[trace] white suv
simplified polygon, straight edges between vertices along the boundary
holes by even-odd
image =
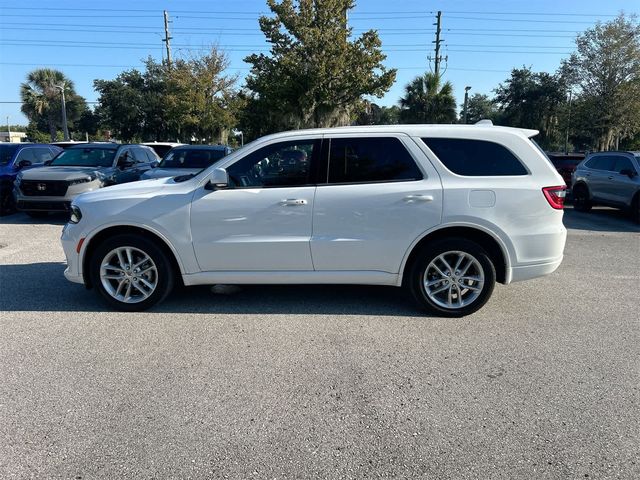
[[[166,298],[175,284],[361,284],[406,286],[424,309],[444,316],[462,316],[476,311],[488,301],[496,281],[506,284],[552,273],[562,261],[566,235],[562,221],[565,186],[561,177],[531,138],[537,131],[481,125],[408,125],[323,129],[285,132],[258,139],[197,174],[115,186],[79,196],[72,205],[71,219],[61,235],[68,265],[66,279],[96,288],[111,306],[127,311],[143,310]]]

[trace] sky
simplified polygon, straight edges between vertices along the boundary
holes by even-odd
[[[61,70],[75,83],[76,91],[90,102],[98,100],[92,84],[94,79],[113,79],[123,70],[141,66],[141,60],[149,56],[161,61],[164,54],[163,9],[169,12],[173,57],[185,55],[190,51],[203,51],[214,43],[227,53],[230,62],[229,73],[239,74],[239,87],[250,68],[242,59],[253,52],[269,51],[258,25],[259,15],[268,12],[265,0],[113,0],[106,2],[92,2],[85,0],[31,1],[0,0],[0,125],[5,125],[8,115],[10,124],[26,124],[27,120],[20,111],[19,88],[29,71],[43,66]],[[482,0],[357,0],[356,7],[349,14],[349,23],[353,30],[353,37],[368,29],[378,29],[387,67],[398,68],[396,82],[382,99],[371,99],[381,105],[397,105],[405,85],[416,76],[433,69],[435,26],[436,11],[442,11],[442,55],[448,58],[441,65],[444,80],[452,82],[458,104],[462,103],[465,85],[471,87],[470,93],[489,94],[508,77],[511,68],[526,66],[536,71],[555,72],[561,61],[574,51],[574,36],[598,22],[612,20],[619,12],[640,13],[640,2],[636,0]]]

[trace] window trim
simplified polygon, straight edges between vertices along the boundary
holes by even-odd
[[[513,150],[502,143],[496,141],[476,138],[469,138],[445,136],[439,137],[423,137],[421,136],[416,138],[418,138],[437,162],[449,173],[457,177],[464,178],[470,178],[474,179],[479,178],[493,178],[497,179],[506,178],[521,178],[531,176],[532,172],[527,165]],[[463,175],[452,171],[447,166],[433,150],[429,146],[422,138],[442,139],[449,140],[466,140],[490,143],[496,144],[506,149],[520,164],[526,172],[525,174],[497,175]]]
[[[419,162],[404,142],[404,138],[394,134],[368,135],[359,135],[349,134],[344,136],[338,135],[325,136],[323,139],[322,160],[322,170],[323,183],[318,183],[317,186],[365,185],[372,184],[398,183],[403,182],[418,182],[423,181],[428,177],[426,173]],[[342,140],[355,139],[359,140],[372,138],[389,138],[397,140],[401,145],[414,163],[418,171],[421,175],[420,178],[400,179],[375,180],[351,182],[329,182],[329,170],[331,147],[332,140]]]

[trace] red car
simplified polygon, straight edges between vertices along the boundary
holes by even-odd
[[[568,188],[571,188],[572,174],[576,169],[577,165],[584,160],[585,156],[583,153],[571,153],[567,154],[561,153],[547,153],[548,156],[556,169],[563,178]]]

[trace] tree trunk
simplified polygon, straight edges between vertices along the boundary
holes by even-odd
[[[48,124],[51,141],[52,142],[56,141],[56,129],[54,120],[51,114],[49,114],[48,117]]]

